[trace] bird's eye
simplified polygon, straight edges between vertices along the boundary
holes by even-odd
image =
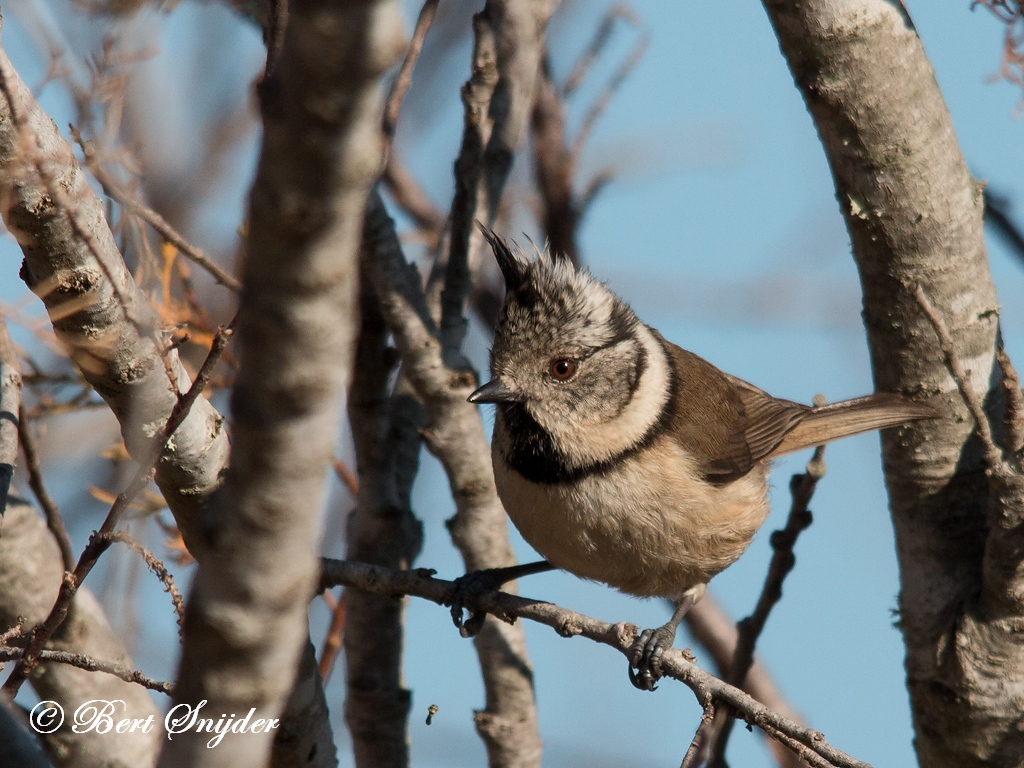
[[[576,361],[569,358],[556,358],[550,363],[549,370],[550,375],[557,380],[562,381],[568,380],[575,374],[577,367]]]

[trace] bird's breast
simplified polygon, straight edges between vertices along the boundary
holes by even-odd
[[[647,449],[601,470],[569,482],[546,483],[530,481],[504,461],[500,436],[494,440],[494,470],[498,493],[511,519],[526,540],[553,565],[581,577],[601,581],[633,595],[675,597],[695,584],[704,583],[738,558],[767,516],[766,466],[761,463],[745,476],[724,486],[713,486],[702,479],[692,458],[669,438],[660,439]]]

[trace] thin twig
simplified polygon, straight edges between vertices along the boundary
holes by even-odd
[[[664,676],[679,680],[692,689],[701,703],[709,698],[719,706],[729,707],[750,724],[777,738],[781,736],[800,745],[837,768],[869,768],[868,764],[851,757],[829,744],[820,732],[803,726],[771,710],[742,691],[717,678],[686,660],[682,650],[671,649],[664,654],[662,669]],[[484,611],[508,623],[520,617],[547,625],[564,637],[581,636],[612,647],[627,657],[638,632],[637,626],[626,622],[612,624],[545,602],[525,598],[495,590],[480,594],[469,609]],[[433,571],[426,569],[397,571],[373,565],[324,558],[320,587],[326,589],[342,584],[376,593],[395,596],[410,595],[426,599],[441,605],[450,605],[455,586],[454,582],[433,578]]]
[[[45,515],[47,524],[59,547],[65,571],[73,571],[76,562],[70,538],[57,504],[47,491],[43,479],[42,469],[35,441],[30,429],[30,419],[22,402],[18,420],[18,435],[26,461],[26,468],[29,473],[29,485]]]
[[[408,170],[397,158],[394,152],[390,152],[382,179],[394,202],[428,235],[428,247],[435,248],[445,223],[445,216],[433,203],[416,180]]]
[[[232,333],[230,329],[221,327],[216,335],[211,350],[190,389],[179,397],[165,424],[152,441],[150,448],[129,485],[116,499],[99,530],[90,538],[73,572],[65,574],[57,599],[47,618],[34,629],[26,651],[3,686],[3,690],[13,698],[28,675],[37,664],[40,652],[48,640],[64,621],[77,590],[102,554],[111,544],[105,536],[114,530],[133,498],[147,486],[155,472],[155,466],[170,438],[187,416],[193,403],[201,394]]]
[[[29,113],[32,105],[16,103],[15,92],[20,81],[5,52],[0,48],[0,91],[7,102],[12,121],[16,129],[19,140],[25,142],[23,156],[25,164],[33,166],[47,192],[52,198],[56,208],[63,211],[73,232],[86,246],[109,281],[127,321],[136,327],[143,334],[152,332],[152,328],[146,326],[133,317],[130,309],[132,305],[116,275],[120,264],[111,265],[107,260],[105,250],[93,230],[79,220],[79,206],[57,176],[47,167],[38,136],[31,130],[29,123]]]
[[[37,659],[42,662],[54,662],[66,664],[88,671],[96,671],[108,673],[130,683],[136,683],[148,689],[169,695],[172,693],[173,687],[172,683],[155,680],[137,670],[112,662],[94,659],[86,655],[62,651],[42,650],[37,653]],[[4,646],[0,639],[0,661],[21,660],[26,653],[26,649]]]
[[[969,374],[962,365],[947,327],[936,309],[927,296],[921,284],[913,286],[913,296],[932,325],[940,342],[940,347],[945,356],[948,369],[975,423],[975,430],[982,444],[986,465],[991,472],[1002,473],[1005,468],[1002,453],[995,443],[988,420],[981,402],[971,383]]]
[[[345,464],[340,458],[333,458],[333,468],[336,475],[353,497],[358,497],[359,493],[359,481],[355,474]]]
[[[132,537],[123,531],[111,531],[101,536],[109,542],[119,542],[127,546],[142,557],[150,571],[154,573],[164,586],[165,591],[170,594],[180,635],[184,628],[185,608],[183,599],[171,575],[162,561]]]
[[[634,11],[626,3],[619,3],[610,8],[599,25],[592,40],[577,60],[570,72],[562,88],[562,98],[569,98],[580,86],[596,60],[607,44],[611,36],[616,21],[622,19],[635,26],[639,26],[640,22]]]
[[[393,139],[403,100],[411,84],[413,70],[420,54],[427,34],[434,20],[439,0],[425,0],[420,12],[403,62],[390,91],[384,112],[382,128],[389,145]]]
[[[650,44],[651,36],[650,31],[645,31],[635,44],[630,53],[613,75],[593,103],[584,118],[572,145],[571,154],[574,159],[578,159],[583,148],[598,120],[611,102],[618,89],[643,58]]]
[[[236,293],[241,291],[241,282],[216,263],[201,249],[193,245],[159,214],[131,196],[109,175],[99,162],[91,142],[85,141],[76,129],[72,128],[73,137],[82,149],[86,164],[93,175],[99,182],[107,195],[150,226],[166,241],[170,243],[189,259],[209,272],[218,282]]]
[[[698,727],[681,763],[680,768],[695,768],[699,763],[704,752],[705,742],[707,738],[708,730],[713,722],[716,714],[716,708],[712,699],[703,703],[703,712]]]
[[[566,145],[566,109],[551,77],[549,54],[546,49],[537,81],[531,116],[531,135],[533,140],[534,174],[543,205],[539,217],[543,225],[551,251],[568,257],[573,264],[579,265],[579,255],[576,241],[578,217],[577,203],[573,191],[573,182],[576,169],[575,160]]]
[[[11,640],[21,636],[24,625],[27,620],[23,617],[19,616],[16,624],[6,630],[0,634],[0,645],[7,645]]]
[[[709,652],[722,678],[727,675],[735,653],[738,635],[736,622],[727,614],[712,594],[708,594],[687,613],[684,620],[693,639]],[[743,683],[740,687],[763,704],[796,722],[801,722],[801,717],[788,702],[776,686],[768,670],[759,660],[755,659]],[[772,753],[779,768],[805,768],[797,756],[779,741],[767,737],[766,745]]]
[[[332,607],[332,619],[330,627],[325,637],[319,664],[319,673],[326,686],[332,674],[337,658],[341,651],[347,616],[347,604],[346,595],[343,591]],[[330,594],[325,593],[325,598]]]
[[[808,506],[817,484],[827,471],[823,460],[824,446],[818,446],[808,464],[805,473],[793,475],[790,484],[792,502],[785,528],[774,531],[770,539],[773,553],[764,585],[753,613],[738,624],[738,637],[732,662],[726,679],[731,685],[742,686],[753,663],[754,649],[774,605],[781,599],[783,582],[795,564],[794,546],[801,532],[811,525],[812,515]],[[725,766],[724,755],[734,721],[732,717],[725,716],[716,722],[709,743],[709,765],[714,766]],[[816,398],[815,405],[824,405],[823,401]]]

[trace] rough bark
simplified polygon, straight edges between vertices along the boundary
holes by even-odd
[[[78,706],[95,699],[123,700],[126,708],[117,717],[160,719],[160,714],[146,689],[106,674],[90,672],[56,662],[41,662],[30,678],[32,686],[41,699],[55,700],[63,706],[67,717],[65,725],[46,738],[50,751],[58,765],[86,768],[141,768],[155,763],[162,735],[157,728],[151,733],[101,734],[91,731],[77,735],[70,730],[71,716]],[[3,534],[0,538],[0,632],[24,618],[26,629],[40,622],[48,615],[56,597],[64,572],[60,551],[45,523],[31,506],[12,497],[3,522]],[[86,588],[81,588],[74,599],[69,615],[58,632],[47,645],[48,649],[73,652],[131,667],[132,663],[122,642],[108,624],[99,605]]]
[[[165,422],[177,399],[168,382],[166,363],[175,378],[177,392],[184,393],[191,382],[174,349],[163,356],[165,342],[158,319],[125,266],[105,218],[103,204],[93,192],[66,142],[0,51],[4,88],[0,95],[0,196],[4,223],[18,241],[25,257],[20,275],[45,305],[56,335],[92,387],[104,398],[118,419],[127,449],[138,459],[148,450],[153,433]],[[157,464],[156,480],[186,539],[191,544],[200,503],[217,485],[229,450],[220,415],[204,398],[199,398]],[[14,112],[7,96],[14,98]]]
[[[419,431],[426,423],[422,404],[401,383],[393,395],[389,391],[389,378],[398,357],[388,343],[388,332],[372,287],[364,280],[361,304],[361,329],[348,405],[359,479],[357,505],[348,519],[346,557],[398,569],[410,567],[422,545],[422,525],[411,511],[411,491],[418,465],[420,445]],[[412,693],[403,687],[402,672],[404,601],[351,588],[346,592],[346,623],[344,637],[347,692],[344,714],[352,737],[356,765],[376,768],[399,767],[409,764],[408,719]]]
[[[795,79],[811,113],[828,158],[862,282],[865,320],[877,389],[931,400],[951,416],[882,433],[883,455],[900,567],[900,623],[906,646],[906,667],[919,761],[928,768],[1019,765],[1024,749],[1024,732],[1019,729],[1020,703],[1024,698],[1024,646],[1021,642],[1020,523],[1004,514],[1020,505],[1020,491],[986,478],[982,447],[929,321],[914,298],[914,287],[920,284],[944,318],[974,388],[995,418],[1002,413],[1002,400],[994,386],[1000,378],[993,366],[998,323],[998,306],[987,263],[982,232],[982,186],[970,176],[958,147],[949,115],[911,21],[901,3],[882,0],[815,0],[798,4],[764,0]]]
[[[468,570],[512,565],[515,558],[508,541],[507,522],[496,493],[483,426],[478,410],[465,401],[477,383],[472,371],[453,371],[443,364],[440,336],[427,307],[418,270],[404,259],[394,226],[377,195],[370,198],[365,239],[367,258],[366,267],[403,362],[403,372],[428,409],[430,424],[425,433],[426,442],[445,467],[456,503],[459,538],[453,533]],[[486,708],[476,714],[476,726],[487,747],[490,766],[531,766],[539,764],[541,748],[530,666],[522,629],[488,619],[475,641],[485,683]]]
[[[306,606],[316,583],[320,501],[333,448],[341,393],[349,381],[357,326],[358,250],[367,192],[382,168],[379,79],[403,51],[400,8],[394,0],[322,3],[304,0],[292,4],[281,59],[260,87],[264,132],[263,147],[251,198],[249,246],[238,325],[240,368],[232,399],[233,446],[228,475],[204,517],[203,545],[208,554],[200,563],[189,604],[176,701],[194,704],[205,699],[210,711],[244,713],[255,706],[255,718],[278,718],[291,688],[306,631]],[[161,765],[264,765],[268,760],[272,733],[228,735],[217,749],[207,749],[204,735],[180,735],[162,752]],[[321,754],[296,754],[297,759],[325,764],[334,758]]]
[[[165,423],[177,400],[168,383],[168,368],[173,374],[181,393],[191,384],[175,349],[165,353],[158,319],[124,265],[104,217],[102,202],[94,195],[67,142],[62,139],[53,121],[40,109],[1,51],[5,89],[0,96],[0,197],[5,225],[18,239],[25,257],[21,277],[43,300],[57,336],[87,380],[106,401],[118,419],[127,449],[138,458],[144,456],[154,432]],[[192,553],[203,558],[197,526],[200,507],[219,484],[228,459],[229,447],[221,416],[205,398],[197,399],[158,462],[155,479]],[[331,745],[319,751],[333,755],[326,705],[311,646],[307,644],[301,668],[307,676],[299,680],[284,716],[274,764],[290,764],[290,749],[306,755],[312,743]],[[8,95],[22,108],[11,112]]]
[[[458,509],[449,527],[468,570],[513,564],[514,558],[507,536],[507,522],[495,491],[479,412],[464,400],[475,377],[466,370],[460,347],[466,330],[465,309],[471,285],[471,253],[480,245],[476,219],[492,220],[528,120],[547,23],[557,0],[489,0],[475,17],[472,74],[462,93],[465,111],[462,145],[455,166],[456,192],[445,236],[439,246],[425,301],[418,275],[408,269],[383,204],[375,197],[368,218],[366,271],[383,305],[383,314],[395,338],[404,363],[400,392],[408,383],[427,408],[406,399],[397,406],[405,416],[394,427],[421,425],[429,415],[426,443],[445,466]],[[541,751],[530,668],[522,630],[488,620],[475,642],[483,673],[487,707],[476,715],[477,729],[486,744],[490,766],[538,765]],[[376,756],[401,763],[408,758],[403,739],[407,703],[403,705],[398,652],[389,652],[387,666],[363,652],[348,660],[350,675],[375,688],[388,716],[372,728],[352,728],[358,746],[374,744]],[[376,527],[356,528],[362,540],[349,543],[350,557],[357,546],[373,559],[403,557],[412,553],[407,504],[402,492],[380,496],[380,474],[374,473],[354,519],[365,523],[371,506],[394,511],[386,524],[378,512]],[[376,606],[385,622],[388,649],[400,642],[399,607],[365,595],[355,605],[359,617],[369,605]],[[374,548],[367,535],[380,536],[379,525],[390,525],[398,535],[392,547]],[[350,678],[349,723],[366,721],[355,706],[365,692],[355,690]],[[365,453],[373,449],[363,427],[352,424]],[[401,438],[390,443],[410,450],[419,439]]]

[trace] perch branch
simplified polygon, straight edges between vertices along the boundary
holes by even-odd
[[[679,680],[693,691],[699,702],[710,700],[730,708],[747,722],[764,730],[771,735],[781,734],[837,768],[869,768],[868,764],[851,757],[829,744],[821,733],[794,722],[757,701],[747,694],[687,661],[680,649],[670,649],[664,655],[663,670],[665,676]],[[564,637],[580,636],[610,646],[627,657],[638,630],[635,625],[623,622],[612,624],[545,602],[525,598],[495,590],[483,594],[472,608],[483,610],[507,623],[522,617],[548,626]],[[426,599],[441,605],[449,605],[455,582],[435,578],[429,569],[397,571],[361,563],[324,559],[320,586],[325,589],[342,584],[385,595],[409,595]]]

